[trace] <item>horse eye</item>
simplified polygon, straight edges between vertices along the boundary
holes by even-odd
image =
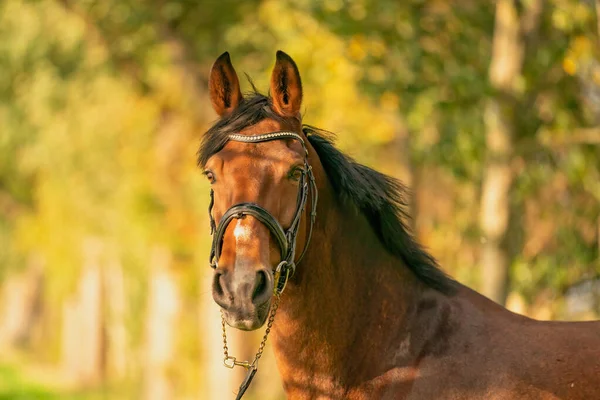
[[[212,171],[207,171],[204,173],[207,178],[212,185],[215,181],[215,177]]]
[[[299,181],[303,175],[304,173],[304,169],[301,167],[295,167],[290,171],[289,176],[289,178],[295,181]]]

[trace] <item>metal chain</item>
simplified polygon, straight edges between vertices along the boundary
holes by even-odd
[[[237,361],[235,357],[229,356],[229,352],[227,340],[225,319],[223,315],[223,311],[221,310],[222,333],[223,341],[224,360],[223,362],[226,367],[231,368],[237,366],[241,366],[247,369],[253,368],[257,368],[257,364],[262,355],[275,318],[276,312],[279,306],[280,298],[280,294],[274,294],[274,298],[268,318],[266,330],[257,352],[252,362],[246,361]]]
[[[221,308],[221,314],[222,330],[223,346],[224,356],[224,360],[230,359],[229,358],[228,349],[226,332],[225,321],[223,314],[223,310]]]
[[[267,341],[268,336],[271,330],[272,326],[274,322],[276,312],[278,308],[280,299],[280,294],[274,294],[275,298],[271,308],[270,314],[268,319],[267,326],[266,330],[254,360],[252,364],[254,367],[262,356],[263,351]]]

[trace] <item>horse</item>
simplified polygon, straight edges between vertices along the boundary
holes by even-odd
[[[209,77],[209,96],[219,119],[202,137],[197,161],[211,185],[211,205],[209,209],[213,242],[210,261],[215,273],[211,292],[222,313],[223,334],[226,326],[253,331],[267,323],[267,330],[254,362],[241,362],[230,356],[225,342],[225,363],[229,366],[242,365],[249,371],[238,398],[250,382],[270,331],[276,360],[288,399],[600,399],[600,322],[544,322],[517,315],[447,276],[428,252],[414,239],[407,226],[406,190],[399,181],[358,163],[334,147],[333,134],[302,123],[301,110],[303,91],[297,64],[284,52],[278,50],[267,97],[256,91],[242,95],[238,78],[227,51],[214,62]]]

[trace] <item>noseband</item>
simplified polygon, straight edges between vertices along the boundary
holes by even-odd
[[[260,143],[275,140],[294,139],[300,142],[304,150],[304,168],[299,183],[299,189],[295,215],[288,229],[284,230],[278,220],[265,209],[257,204],[249,202],[240,203],[233,206],[227,210],[217,225],[212,215],[212,209],[214,205],[214,193],[212,188],[210,194],[211,199],[208,209],[211,227],[212,243],[209,262],[212,268],[217,268],[221,252],[225,232],[230,222],[234,219],[239,219],[247,215],[254,217],[267,227],[277,241],[280,250],[281,260],[274,272],[275,283],[274,294],[281,294],[285,288],[288,280],[295,272],[296,265],[301,261],[307,250],[312,234],[313,227],[316,217],[316,209],[318,197],[318,193],[311,167],[308,162],[308,152],[303,138],[298,133],[287,131],[280,131],[259,135],[249,136],[234,134],[228,136],[228,140],[245,143]],[[296,237],[299,229],[301,216],[305,209],[309,191],[311,192],[311,202],[310,225],[306,242],[298,260],[295,260]]]

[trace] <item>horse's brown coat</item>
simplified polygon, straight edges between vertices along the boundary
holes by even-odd
[[[310,160],[319,188],[318,218],[308,252],[282,297],[272,337],[278,366],[288,398],[296,399],[600,399],[600,322],[540,322],[512,313],[459,283],[455,292],[445,294],[428,286],[383,245],[367,218],[335,192],[316,150],[306,137]],[[300,156],[291,143],[270,142],[256,146],[231,142],[207,163],[223,181],[215,203],[217,216],[237,201],[253,201],[264,206],[284,223],[289,213],[295,206],[294,191],[278,177]],[[298,107],[302,96],[300,77],[291,59],[278,54],[274,77],[284,70],[291,79],[274,79],[279,94],[292,94],[293,98],[275,99],[275,110],[282,118],[266,119],[243,130],[243,134],[256,135],[284,129],[301,130],[296,111],[282,110],[282,105]],[[244,256],[246,268],[252,268],[252,264],[277,263],[278,252],[264,227],[249,223],[249,229],[255,229],[255,247],[263,251]],[[238,255],[229,231],[224,238],[224,268],[233,268]],[[301,230],[297,246],[303,249],[306,232]],[[268,158],[272,165],[267,169],[263,161]]]

